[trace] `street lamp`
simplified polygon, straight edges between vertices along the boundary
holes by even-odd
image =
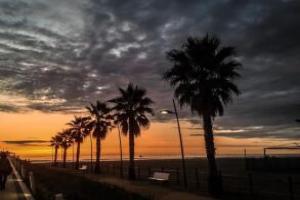
[[[179,135],[180,144],[181,152],[182,162],[183,176],[184,185],[185,189],[187,186],[187,182],[186,169],[184,153],[183,142],[181,130],[179,120],[176,106],[174,98],[173,101],[174,111],[168,110],[161,110],[160,113],[165,115],[168,114],[175,114],[177,122],[178,133]]]
[[[122,179],[124,177],[123,172],[123,155],[122,144],[121,135],[120,126],[118,123],[117,125],[119,140],[120,155],[120,175]]]
[[[92,133],[91,132],[89,133],[90,139],[90,162],[91,168],[90,169],[92,174],[93,170],[93,144],[92,137]]]

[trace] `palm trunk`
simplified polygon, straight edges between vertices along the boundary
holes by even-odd
[[[136,178],[135,173],[135,169],[134,154],[135,156],[134,149],[134,134],[131,132],[129,132],[129,153],[130,157],[129,164],[128,172],[129,180],[135,180]]]
[[[58,165],[57,164],[57,156],[58,152],[58,148],[56,145],[55,149],[54,158],[54,166]]]
[[[75,169],[79,169],[79,165],[80,151],[80,140],[79,142],[78,140],[77,145],[76,160]]]
[[[210,193],[215,194],[217,194],[221,192],[221,183],[219,179],[217,166],[215,156],[215,152],[214,137],[213,133],[212,120],[210,115],[208,114],[204,114],[203,117],[203,121],[204,135],[206,151],[208,161],[209,169],[208,185]]]
[[[63,168],[67,167],[66,166],[67,150],[66,146],[64,149],[63,156]]]
[[[134,180],[136,179],[135,170],[135,161],[134,159],[135,155],[135,151],[134,146],[135,148],[134,139],[134,132],[133,119],[134,121],[132,114],[130,114],[128,123],[129,127],[128,126],[129,134],[129,161],[128,172],[128,176],[129,180]]]
[[[98,136],[96,139],[96,158],[95,169],[95,173],[100,173],[100,164],[101,148],[101,138]]]

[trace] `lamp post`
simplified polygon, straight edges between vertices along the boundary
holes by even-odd
[[[91,168],[90,169],[92,174],[93,170],[93,146],[92,137],[92,133],[89,134],[90,138],[90,162]]]
[[[121,133],[119,124],[117,124],[118,131],[119,141],[120,155],[120,175],[122,179],[124,177],[123,172],[123,155],[122,146]]]
[[[177,125],[179,137],[180,142],[181,154],[182,163],[183,175],[184,186],[186,189],[187,185],[187,179],[186,170],[185,159],[184,152],[183,141],[182,136],[181,129],[178,116],[175,100],[173,98],[173,101],[174,111],[168,110],[163,110],[159,113],[164,114],[175,114],[177,122]]]
[[[75,146],[75,142],[72,142],[72,165],[74,168],[75,158],[75,149],[74,151]]]

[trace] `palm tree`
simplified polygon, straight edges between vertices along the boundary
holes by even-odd
[[[134,147],[134,137],[139,136],[141,132],[141,128],[148,128],[150,125],[150,121],[147,117],[147,113],[153,115],[153,111],[149,106],[154,102],[150,98],[146,97],[146,90],[134,85],[130,83],[126,89],[119,88],[120,96],[110,100],[109,102],[113,103],[114,107],[111,109],[115,111],[116,122],[120,125],[122,133],[125,135],[129,134],[129,155],[130,157],[128,173],[130,180],[134,180],[135,178]]]
[[[56,166],[57,164],[57,160],[58,150],[60,146],[61,140],[62,142],[62,137],[60,135],[56,135],[52,137],[50,141],[50,146],[51,146],[55,149],[54,156],[54,160],[53,165]]]
[[[66,165],[67,154],[67,150],[73,143],[73,139],[72,134],[70,129],[66,129],[64,130],[58,134],[61,139],[60,146],[62,147],[63,151],[63,166],[65,169]]]
[[[80,150],[80,146],[83,141],[84,138],[88,135],[90,131],[89,127],[88,123],[89,124],[90,117],[80,117],[74,116],[74,119],[70,122],[66,124],[70,126],[71,135],[74,140],[77,144],[76,156],[75,169],[79,169]]]
[[[234,84],[233,80],[241,76],[237,71],[241,64],[232,57],[235,55],[235,48],[231,47],[221,47],[218,37],[207,35],[203,38],[199,39],[200,38],[189,37],[180,49],[174,49],[168,52],[167,53],[167,58],[173,65],[173,67],[166,71],[163,76],[165,80],[169,81],[171,86],[175,88],[174,94],[181,106],[188,105],[193,113],[195,112],[202,117],[203,123],[206,152],[209,165],[209,188],[212,193],[220,192],[221,186],[221,181],[218,172],[215,157],[215,149],[213,131],[213,120],[217,115],[222,116],[224,112],[224,106],[231,102],[234,94],[237,95],[240,93],[238,87]]]
[[[89,124],[92,129],[92,134],[96,139],[96,156],[95,171],[96,173],[100,173],[100,166],[101,146],[101,140],[105,139],[106,136],[112,127],[111,120],[112,120],[112,116],[110,114],[111,109],[107,107],[106,103],[101,102],[97,101],[95,105],[94,104],[90,104],[90,106],[86,107],[90,114],[92,118],[89,123]]]

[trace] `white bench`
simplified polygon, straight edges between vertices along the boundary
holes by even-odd
[[[63,194],[61,193],[57,194],[56,194],[54,198],[56,200],[64,200]]]
[[[89,168],[88,167],[87,165],[82,165],[79,169],[79,170],[84,171],[85,171]]]
[[[162,172],[154,172],[152,177],[147,178],[152,181],[163,182],[167,182],[169,181],[170,173]]]

